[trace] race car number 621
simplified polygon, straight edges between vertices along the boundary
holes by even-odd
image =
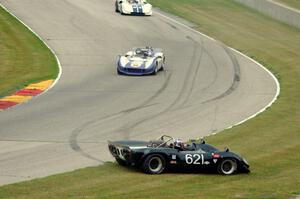
[[[186,154],[185,157],[186,163],[189,164],[204,164],[204,155],[202,154]]]

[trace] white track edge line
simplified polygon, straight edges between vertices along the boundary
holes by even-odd
[[[47,47],[54,56],[56,60],[59,70],[59,72],[56,78],[52,84],[45,90],[41,93],[36,96],[34,96],[30,99],[26,101],[20,103],[14,106],[10,107],[6,109],[0,109],[0,112],[3,111],[14,108],[34,99],[35,99],[40,96],[47,92],[56,85],[59,80],[61,77],[62,73],[62,69],[60,61],[58,58],[57,54],[55,52],[40,36],[32,29],[25,23],[14,14],[2,4],[0,2],[0,6],[8,13],[16,19],[21,23],[30,31]]]
[[[268,108],[276,101],[280,93],[280,84],[278,80],[273,73],[264,66],[257,61],[253,59],[239,51],[231,47],[227,47],[230,49],[248,59],[253,62],[259,66],[271,76],[275,82],[276,86],[276,93],[273,99],[264,107],[257,112],[251,115],[245,119],[230,126],[226,128],[219,130],[218,132],[220,132],[224,130],[232,128],[241,124],[255,117],[266,110]],[[217,40],[188,26],[180,22],[161,13],[157,12],[154,12],[157,14],[171,21],[188,29],[209,39],[213,41],[217,41]],[[217,132],[214,132],[215,133],[211,133],[203,137],[206,137],[217,134]]]
[[[232,50],[236,52],[255,63],[262,68],[272,77],[276,84],[276,93],[272,101],[270,102],[264,107],[257,112],[247,118],[243,120],[224,129],[222,130],[233,128],[233,127],[241,124],[263,112],[274,103],[277,99],[280,93],[280,85],[278,80],[275,76],[274,74],[261,64],[259,63],[255,60],[251,58],[239,51],[233,48],[229,47]],[[49,89],[53,88],[60,78],[62,73],[62,70],[60,62],[57,55],[56,54],[40,36],[21,20],[15,15],[9,11],[6,7],[1,4],[0,5],[0,6],[19,21],[28,29],[40,39],[48,49],[52,52],[56,59],[57,63],[59,67],[59,73],[53,84],[47,89],[42,93],[34,98],[35,98],[43,94],[49,90]],[[207,38],[211,40],[216,41],[215,39],[192,28],[182,23],[163,14],[156,12],[154,13],[158,14],[163,17],[188,29]],[[210,134],[206,136],[209,136],[214,134]]]
[[[296,13],[296,14],[300,14],[300,10],[298,9],[285,4],[272,0],[266,0],[269,2],[284,8]]]

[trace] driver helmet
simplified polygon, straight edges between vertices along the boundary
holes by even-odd
[[[182,140],[178,139],[176,139],[174,143],[174,146],[179,148],[183,148],[183,144]]]
[[[141,54],[142,52],[143,51],[139,48],[138,48],[136,49],[135,50],[135,54]]]
[[[152,54],[152,48],[150,47],[146,47],[146,51],[143,53],[147,56],[151,56]]]

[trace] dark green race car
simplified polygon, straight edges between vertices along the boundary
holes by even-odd
[[[108,146],[111,153],[119,164],[125,166],[135,166],[141,168],[145,173],[154,174],[159,174],[163,172],[167,169],[188,170],[195,170],[199,171],[212,170],[224,175],[229,175],[240,172],[249,173],[250,171],[248,162],[240,156],[228,150],[221,151],[214,147],[208,144],[206,144],[204,140],[199,141],[193,140],[187,143],[184,143],[179,140],[175,140],[172,136],[163,135],[159,139],[150,141],[139,141],[125,140],[112,142],[108,141]]]

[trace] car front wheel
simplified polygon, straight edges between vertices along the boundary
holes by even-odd
[[[115,12],[119,12],[118,7],[118,2],[116,0],[115,5]]]
[[[237,170],[237,165],[236,160],[232,159],[228,159],[230,158],[222,160],[218,166],[218,172],[221,174],[225,175],[229,175],[234,174]]]
[[[154,174],[158,174],[162,173],[165,169],[166,165],[166,162],[164,157],[158,154],[154,154],[156,155],[149,155],[144,161],[142,165],[142,168],[145,173]]]
[[[159,70],[158,66],[159,68],[158,63],[156,63],[154,70],[152,74],[153,75],[157,75],[157,74]]]

